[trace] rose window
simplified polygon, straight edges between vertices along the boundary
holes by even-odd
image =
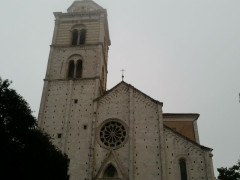
[[[113,120],[109,120],[100,127],[99,138],[101,142],[105,147],[110,148],[116,149],[117,148],[123,145],[127,138],[127,133],[125,125],[124,125],[118,121]]]

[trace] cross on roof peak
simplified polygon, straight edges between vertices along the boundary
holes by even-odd
[[[122,81],[124,81],[124,72],[127,70],[121,69],[123,70],[119,70],[122,71]]]

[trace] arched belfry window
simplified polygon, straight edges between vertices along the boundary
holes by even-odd
[[[72,45],[76,46],[77,45],[81,45],[85,44],[86,38],[86,30],[84,26],[80,25],[78,26],[74,26],[74,29],[72,31]]]
[[[110,178],[117,177],[117,172],[116,168],[112,165],[110,164],[106,169],[104,173],[104,178]]]
[[[82,76],[82,60],[78,60],[77,62],[76,73],[76,78],[81,78]]]
[[[186,160],[182,158],[179,160],[180,172],[181,176],[181,180],[187,180],[187,171]]]
[[[73,78],[74,76],[74,71],[75,67],[74,62],[72,59],[70,62],[69,60],[68,69],[68,78]]]
[[[72,45],[77,45],[78,43],[78,30],[76,29],[75,28],[72,32]]]
[[[73,54],[73,55],[69,57],[68,61],[65,63],[67,63],[66,66],[67,69],[65,70],[67,71],[66,74],[67,78],[72,79],[82,78],[83,74],[83,59],[81,55],[77,54]]]
[[[81,29],[80,32],[80,39],[79,44],[85,44],[86,36],[86,29]]]

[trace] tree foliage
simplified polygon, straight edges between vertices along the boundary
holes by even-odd
[[[67,175],[69,160],[66,155],[63,154],[52,144],[48,135],[40,131],[37,127],[36,119],[33,116],[30,108],[27,102],[14,90],[9,87],[11,83],[7,80],[2,80],[0,77],[0,140],[1,144],[0,151],[0,179],[7,180],[68,180],[68,175]]]
[[[217,169],[219,173],[218,178],[220,180],[240,180],[240,159],[237,164],[232,166],[233,167],[228,168],[224,167],[226,168],[222,167]]]

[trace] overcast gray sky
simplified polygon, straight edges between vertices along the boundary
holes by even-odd
[[[240,156],[240,106],[238,94],[240,89],[240,0],[234,0],[117,0],[96,0],[97,3],[108,10],[109,26],[112,44],[109,51],[108,82],[108,90],[121,81],[121,68],[126,70],[125,81],[152,97],[164,103],[163,109],[165,113],[200,113],[198,122],[201,144],[213,148],[214,168],[233,165]],[[13,81],[12,87],[16,89],[29,103],[36,117],[38,112],[48,57],[54,25],[54,17],[52,12],[60,11],[65,12],[73,1],[69,0],[14,0],[6,1],[0,0],[0,19],[1,23],[0,44],[0,77],[9,79]]]

